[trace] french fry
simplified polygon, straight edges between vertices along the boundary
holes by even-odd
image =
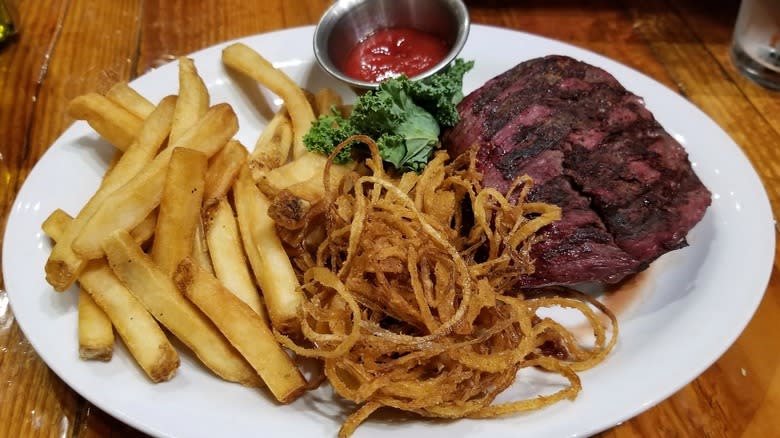
[[[286,115],[281,111],[273,117],[260,136],[257,141],[255,147],[250,156],[250,168],[255,180],[260,179],[260,172],[265,172],[279,167],[287,162],[292,143],[293,137],[292,127]]]
[[[111,172],[117,164],[121,158],[123,154],[123,152],[119,150],[114,150],[113,153],[111,160],[108,164],[106,169],[105,174],[107,174]]]
[[[207,89],[203,81],[199,75],[192,59],[184,57],[179,57],[179,97],[174,114],[174,118],[169,141],[172,143],[176,143],[182,135],[198,121],[202,118],[209,108],[210,97]]]
[[[193,239],[192,254],[193,259],[199,262],[201,266],[208,271],[213,273],[214,271],[211,260],[208,245],[206,239],[206,234],[203,223],[203,218],[200,216]]]
[[[238,223],[245,250],[256,279],[262,291],[267,312],[273,326],[279,330],[284,331],[296,320],[302,300],[299,283],[289,259],[276,232],[274,222],[268,215],[269,200],[257,188],[251,178],[248,168],[244,166],[234,186],[233,191]]]
[[[328,157],[318,154],[311,153],[295,159],[281,166],[264,173],[257,182],[261,187],[265,185],[273,188],[276,192],[290,187],[295,184],[307,181],[313,178],[318,178],[322,179],[322,173]],[[336,168],[336,165],[331,168]]]
[[[153,236],[156,228],[158,214],[158,210],[155,209],[139,224],[130,232],[136,242],[140,245],[147,243]]]
[[[87,291],[82,286],[79,291],[78,312],[78,325],[79,355],[82,360],[94,360],[109,361],[113,355],[114,337],[113,326],[110,320],[103,310],[98,306]]]
[[[237,132],[238,126],[235,114],[228,104],[218,104],[210,109],[204,117],[181,137],[179,141],[158,154],[152,162],[134,178],[113,193],[88,220],[86,225],[72,243],[73,250],[84,258],[91,259],[103,256],[101,245],[104,238],[116,230],[130,230],[140,223],[160,202],[167,167],[173,150],[179,147],[185,147],[203,152],[210,157],[226,144],[229,139]]]
[[[294,81],[282,71],[277,69],[267,60],[254,50],[242,43],[236,43],[224,48],[222,55],[223,63],[260,83],[282,98],[288,110],[293,127],[294,137],[292,156],[298,158],[309,153],[304,146],[303,137],[308,131],[315,118],[314,113],[306,95]]]
[[[103,258],[89,262],[79,277],[80,285],[109,318],[132,356],[150,379],[155,383],[168,380],[173,377],[180,363],[178,354],[156,321],[134,296],[115,276]],[[45,233],[55,240],[61,238],[68,224],[72,219],[63,210],[56,210],[47,218],[42,227]]]
[[[152,238],[156,226],[157,214],[157,210],[154,210],[144,221],[131,231],[134,241],[141,246]],[[63,230],[57,232],[60,237],[64,233],[65,228],[74,219],[62,209],[55,209],[42,224],[42,229],[47,235],[51,235],[47,228],[56,226],[58,230]]]
[[[110,100],[119,105],[142,120],[145,120],[155,110],[155,105],[129,86],[127,82],[118,82],[109,89],[105,96]]]
[[[292,194],[311,203],[313,203],[322,198],[324,188],[321,175],[317,175],[312,177],[308,180],[291,185],[287,188]],[[332,181],[331,184],[337,184],[337,181]]]
[[[234,182],[238,174],[241,167],[243,167],[247,159],[248,153],[246,149],[241,143],[236,140],[230,140],[210,161],[209,167],[206,175],[206,179],[204,199],[204,205],[208,206],[213,202],[223,197],[228,193]]]
[[[206,366],[223,379],[241,383],[248,386],[260,386],[261,380],[254,370],[216,328],[212,322],[178,291],[171,277],[154,264],[150,257],[143,252],[126,231],[118,230],[105,238],[103,245],[111,269],[152,315],[191,350]]]
[[[254,310],[228,290],[213,276],[201,268],[192,259],[185,259],[177,268],[174,279],[179,290],[207,315],[234,346],[259,374],[277,400],[283,403],[289,403],[299,396],[306,388],[306,383],[297,367],[276,340],[270,329]]]
[[[70,101],[67,108],[68,115],[79,120],[85,120],[96,132],[119,150],[124,151],[134,142],[143,124],[143,120],[126,109],[98,93],[89,93],[78,97]]]
[[[114,274],[104,259],[90,261],[78,280],[98,304],[108,315],[129,351],[139,365],[153,382],[166,381],[173,377],[180,364],[179,357],[177,352],[155,320],[139,301]]]
[[[242,43],[235,43],[223,49],[222,58],[224,64],[254,79],[282,98],[291,119],[293,131],[292,162],[267,172],[261,171],[255,175],[257,184],[264,188],[266,194],[276,192],[300,182],[310,181],[309,188],[316,188],[316,184],[322,185],[322,174],[327,158],[317,153],[309,152],[304,145],[303,138],[315,120],[314,112],[305,92],[285,73],[273,67],[271,63],[254,50]],[[342,177],[350,170],[347,166],[333,165],[331,173],[336,180]],[[305,159],[304,163],[294,165],[296,169],[282,169],[292,164]],[[321,186],[314,196],[320,199],[325,190]],[[296,170],[304,170],[299,174]]]
[[[73,220],[71,216],[62,209],[55,209],[44,221],[41,226],[42,231],[54,241],[61,239],[69,223]]]
[[[298,196],[311,202],[321,199],[324,194],[323,176],[324,168],[327,158],[323,155],[311,153],[291,161],[284,165],[266,172],[254,173],[253,178],[257,175],[256,183],[266,196],[274,196],[284,189],[288,189]],[[349,167],[342,165],[332,165],[330,169],[330,182],[333,187],[350,171]]]
[[[290,124],[290,129],[292,129],[290,118],[285,105],[282,105],[279,109],[269,121],[268,123],[262,131],[256,142],[255,147],[250,155],[254,157],[256,155],[263,152],[263,144],[268,142],[276,133],[277,128],[283,123],[287,123]],[[288,156],[285,156],[283,162],[286,162]]]
[[[342,104],[338,106],[338,109],[341,115],[346,118],[350,116],[351,113],[353,108],[353,104]]]
[[[90,294],[96,302],[109,316],[119,335],[138,364],[153,382],[166,381],[173,377],[180,364],[179,355],[150,313],[115,275],[104,259],[97,259],[89,262],[79,278],[79,282]]]
[[[145,167],[150,163],[169,133],[176,97],[170,96],[161,100],[154,112],[147,118],[136,140],[106,175],[97,191],[91,197],[73,221],[69,223],[62,237],[55,244],[45,266],[46,280],[58,291],[64,291],[74,282],[85,263],[85,258],[75,253],[72,246],[73,241],[81,234],[85,226],[96,212],[101,208],[112,193],[132,179]]]
[[[302,93],[303,93],[307,100],[314,113],[315,110],[315,96],[312,92],[305,88],[299,87]],[[315,115],[315,121],[316,119],[316,113]]]
[[[181,260],[192,255],[195,233],[200,221],[200,211],[204,192],[205,176],[207,165],[207,157],[203,152],[181,147],[173,150],[165,177],[165,181],[161,197],[158,216],[154,238],[150,254],[155,263],[165,272],[171,274]]]
[[[332,115],[334,105],[338,111],[343,103],[342,97],[332,89],[327,87],[320,90],[314,94],[315,101],[314,108],[316,117],[324,115]]]
[[[213,268],[217,278],[233,293],[260,315],[265,316],[265,311],[261,302],[259,293],[255,285],[249,270],[234,213],[227,199],[222,198],[204,211],[205,223],[205,232]]]

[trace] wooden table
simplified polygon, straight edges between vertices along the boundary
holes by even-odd
[[[0,49],[0,120],[5,140],[0,143],[0,217],[6,218],[15,196],[36,161],[72,121],[65,114],[64,107],[71,98],[89,91],[104,91],[116,81],[132,79],[176,57],[233,38],[290,27],[313,24],[331,2],[327,0],[218,0],[18,0],[20,36]],[[651,0],[467,1],[473,22],[514,28],[558,39],[616,59],[662,82],[702,109],[730,134],[750,158],[764,182],[777,216],[780,203],[780,93],[769,92],[740,76],[730,62],[727,52],[738,1]],[[670,398],[637,417],[599,435],[605,437],[656,436],[763,437],[780,436],[780,422],[775,416],[780,408],[780,283],[776,261],[769,286],[758,312],[737,342],[709,369]],[[0,437],[59,436],[87,437],[108,436],[134,437],[142,435],[105,414],[80,397],[51,372],[28,343],[16,322],[4,290],[0,290]]]

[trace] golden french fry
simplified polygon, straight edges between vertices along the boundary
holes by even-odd
[[[342,104],[338,106],[338,109],[343,118],[349,117],[351,113],[353,108],[353,104]]]
[[[322,198],[324,194],[324,187],[322,181],[322,176],[314,176],[306,181],[300,182],[289,186],[287,190],[297,197],[313,203]],[[335,182],[331,183],[335,185]]]
[[[315,114],[318,117],[322,115],[331,115],[333,112],[333,107],[335,106],[337,111],[343,103],[342,97],[332,89],[327,87],[319,90],[314,96],[315,102],[314,106]]]
[[[203,223],[203,218],[200,216],[193,239],[192,252],[192,256],[194,260],[198,261],[201,266],[208,271],[213,273],[214,271],[211,260],[208,245],[206,239],[206,234]]]
[[[127,82],[118,82],[109,89],[105,96],[110,100],[119,105],[142,120],[144,120],[155,110],[155,105],[129,86]]]
[[[153,382],[166,381],[173,377],[180,364],[178,353],[150,313],[116,276],[109,267],[105,259],[97,259],[89,262],[79,278],[80,283],[90,294],[98,305],[106,312],[124,343],[135,360]]]
[[[173,150],[165,177],[165,181],[161,197],[158,216],[154,238],[150,254],[155,263],[165,272],[171,274],[181,260],[192,254],[195,234],[200,221],[200,211],[204,192],[205,176],[207,165],[207,156],[201,151],[180,147]]]
[[[203,152],[210,157],[226,144],[229,139],[237,132],[238,126],[235,114],[228,104],[218,104],[210,109],[204,117],[177,142],[164,150],[138,175],[113,193],[89,219],[79,235],[73,240],[72,247],[74,251],[83,257],[89,259],[101,257],[103,253],[101,246],[103,239],[116,230],[130,230],[136,226],[159,204],[165,179],[165,175],[172,151],[178,147],[185,147]]]
[[[262,84],[284,100],[292,122],[294,135],[294,144],[292,154],[293,158],[297,158],[309,153],[304,146],[303,137],[308,131],[315,118],[314,113],[304,91],[288,76],[283,72],[273,67],[271,63],[254,50],[242,43],[236,43],[224,48],[222,55],[223,63]]]
[[[250,168],[252,171],[253,179],[259,179],[260,172],[265,172],[279,167],[287,162],[293,138],[292,128],[289,121],[286,116],[279,117],[278,113],[270,121],[257,141],[255,147],[250,156]]]
[[[101,95],[96,93],[89,93],[78,97],[70,101],[67,108],[68,115],[79,120],[84,120],[101,136],[118,149],[124,151],[134,142],[143,124],[143,120],[121,106]]]
[[[138,225],[130,232],[136,242],[140,245],[146,243],[153,237],[156,227],[158,212],[156,208]]]
[[[293,133],[292,162],[267,172],[262,170],[255,175],[257,184],[267,192],[273,193],[297,183],[308,181],[316,184],[317,178],[321,179],[326,160],[325,156],[307,151],[302,139],[315,120],[314,112],[305,92],[285,73],[273,67],[271,63],[254,50],[242,43],[235,43],[223,49],[222,58],[224,64],[254,79],[272,91],[283,99],[292,122]],[[347,166],[333,165],[332,172],[334,179],[340,178],[349,170]],[[280,170],[288,165],[306,159],[306,164],[296,165],[305,171],[299,174],[292,169]],[[321,197],[325,188],[321,188],[317,197]]]
[[[179,97],[174,114],[174,118],[169,141],[175,144],[183,134],[202,118],[209,108],[210,97],[207,89],[202,79],[199,75],[192,59],[184,57],[179,57]]]
[[[119,150],[115,150],[113,154],[110,162],[109,162],[107,167],[105,173],[106,174],[110,173],[118,163],[121,158],[123,154],[123,152]]]
[[[142,245],[150,240],[154,234],[157,218],[157,210],[154,210],[145,220],[130,232],[137,244]],[[59,227],[63,230],[72,222],[73,218],[62,209],[55,209],[42,224],[42,229],[46,234],[51,236],[52,233],[49,232],[50,227]],[[58,235],[64,234],[64,231],[58,231]]]
[[[299,196],[311,202],[321,199],[324,193],[323,176],[324,167],[327,159],[324,155],[311,153],[291,161],[284,165],[266,172],[260,172],[253,175],[258,177],[255,181],[266,196],[274,196],[282,190],[287,189]],[[330,169],[330,182],[334,187],[350,171],[349,167],[341,165],[332,165]]]
[[[54,241],[61,239],[69,223],[73,220],[71,216],[63,210],[58,208],[53,211],[44,221],[41,226],[42,231]]]
[[[259,293],[255,285],[248,267],[234,213],[227,199],[222,198],[204,211],[206,237],[214,271],[218,279],[232,292],[259,314],[264,316],[265,312],[262,306]]]
[[[106,314],[95,302],[87,291],[82,286],[79,291],[78,312],[78,325],[79,355],[82,360],[94,360],[109,361],[113,355],[114,337],[113,326],[110,320]]]
[[[206,176],[204,203],[207,206],[218,199],[225,196],[229,191],[235,180],[241,167],[243,167],[248,155],[246,148],[236,140],[231,140],[211,159]]]
[[[227,289],[214,277],[201,268],[192,259],[186,259],[179,265],[173,277],[179,290],[209,317],[230,342],[252,366],[256,370],[278,401],[285,403],[291,402],[305,390],[306,383],[297,367],[276,340],[270,329],[257,313]]]
[[[270,186],[279,191],[295,184],[307,181],[313,178],[322,178],[322,174],[327,158],[323,155],[311,153],[295,159],[279,167],[270,170],[263,175],[262,179]],[[261,180],[256,182],[261,185]],[[334,170],[337,166],[332,167]]]
[[[263,144],[268,142],[276,133],[277,128],[283,123],[291,124],[290,118],[285,105],[282,105],[270,120],[261,133],[256,142],[255,147],[251,154],[253,158],[258,154],[263,152]],[[285,156],[285,160],[283,162],[287,161]],[[290,124],[290,130],[292,127]]]
[[[171,277],[161,270],[140,248],[126,231],[118,230],[105,238],[103,245],[110,267],[119,278],[153,316],[181,341],[194,352],[201,361],[216,374],[226,380],[237,382],[250,386],[258,386],[262,381],[254,370],[206,317],[178,291]]]
[[[64,291],[74,282],[85,263],[85,258],[73,251],[72,243],[82,232],[86,224],[116,190],[130,181],[150,163],[167,137],[169,132],[176,100],[174,96],[163,98],[154,111],[146,120],[136,140],[107,174],[98,189],[81,210],[73,221],[69,223],[62,237],[54,246],[45,266],[46,280],[58,291]]]
[[[269,200],[257,189],[249,174],[249,170],[245,167],[241,172],[233,188],[234,200],[238,217],[238,223],[245,250],[256,279],[262,291],[267,312],[273,326],[279,330],[285,330],[296,320],[302,300],[299,283],[291,263],[276,232],[274,222],[268,215]]]
[[[307,100],[314,113],[315,111],[315,96],[312,92],[305,88],[299,87],[302,93],[303,93]],[[316,119],[316,112],[315,114],[315,121]]]
[[[132,356],[150,379],[154,382],[166,381],[173,377],[180,363],[177,352],[155,320],[127,288],[115,276],[104,259],[97,259],[87,263],[79,278],[80,284],[109,318]],[[61,210],[56,210],[45,221],[42,228],[52,239],[57,240],[62,237],[71,217]]]

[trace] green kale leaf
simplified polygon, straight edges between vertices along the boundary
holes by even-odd
[[[309,150],[329,155],[337,145],[353,134],[364,134],[374,139],[383,159],[403,172],[410,171],[421,172],[439,145],[441,127],[452,127],[458,122],[457,104],[463,99],[462,84],[463,76],[474,64],[458,59],[446,69],[421,81],[412,81],[403,75],[383,82],[376,89],[368,91],[356,100],[349,118],[343,118],[334,111],[334,115],[324,115],[317,120],[304,138],[304,143]],[[335,163],[344,163],[352,157],[350,148],[346,148],[337,155]]]
[[[474,66],[474,61],[465,61],[458,58],[448,67],[440,73],[418,81],[410,82],[410,88],[409,93],[414,101],[432,114],[442,127],[453,127],[459,120],[457,105],[464,97],[462,89],[463,85],[463,76]]]
[[[345,119],[334,110],[332,114],[320,116],[316,123],[314,123],[305,135],[303,139],[304,143],[308,150],[321,153],[328,156],[332,153],[336,146],[343,142],[350,136],[356,134],[354,127],[349,119]],[[334,158],[333,162],[339,164],[344,164],[350,162],[352,158],[351,147],[355,144],[353,143],[343,147]]]

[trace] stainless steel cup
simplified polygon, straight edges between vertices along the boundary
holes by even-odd
[[[411,78],[415,80],[429,76],[443,69],[458,56],[466,41],[470,27],[470,19],[467,8],[463,0],[338,0],[323,15],[315,29],[313,45],[315,57],[323,69],[338,79],[357,89],[368,89],[377,88],[378,83],[368,82],[352,78],[341,71],[341,66],[350,49],[367,36],[376,30],[398,26],[412,28],[433,34],[450,44],[450,50],[445,58],[425,72]]]
[[[736,23],[730,52],[732,60],[738,69],[744,74],[756,82],[771,89],[780,90],[780,0],[742,0]]]

